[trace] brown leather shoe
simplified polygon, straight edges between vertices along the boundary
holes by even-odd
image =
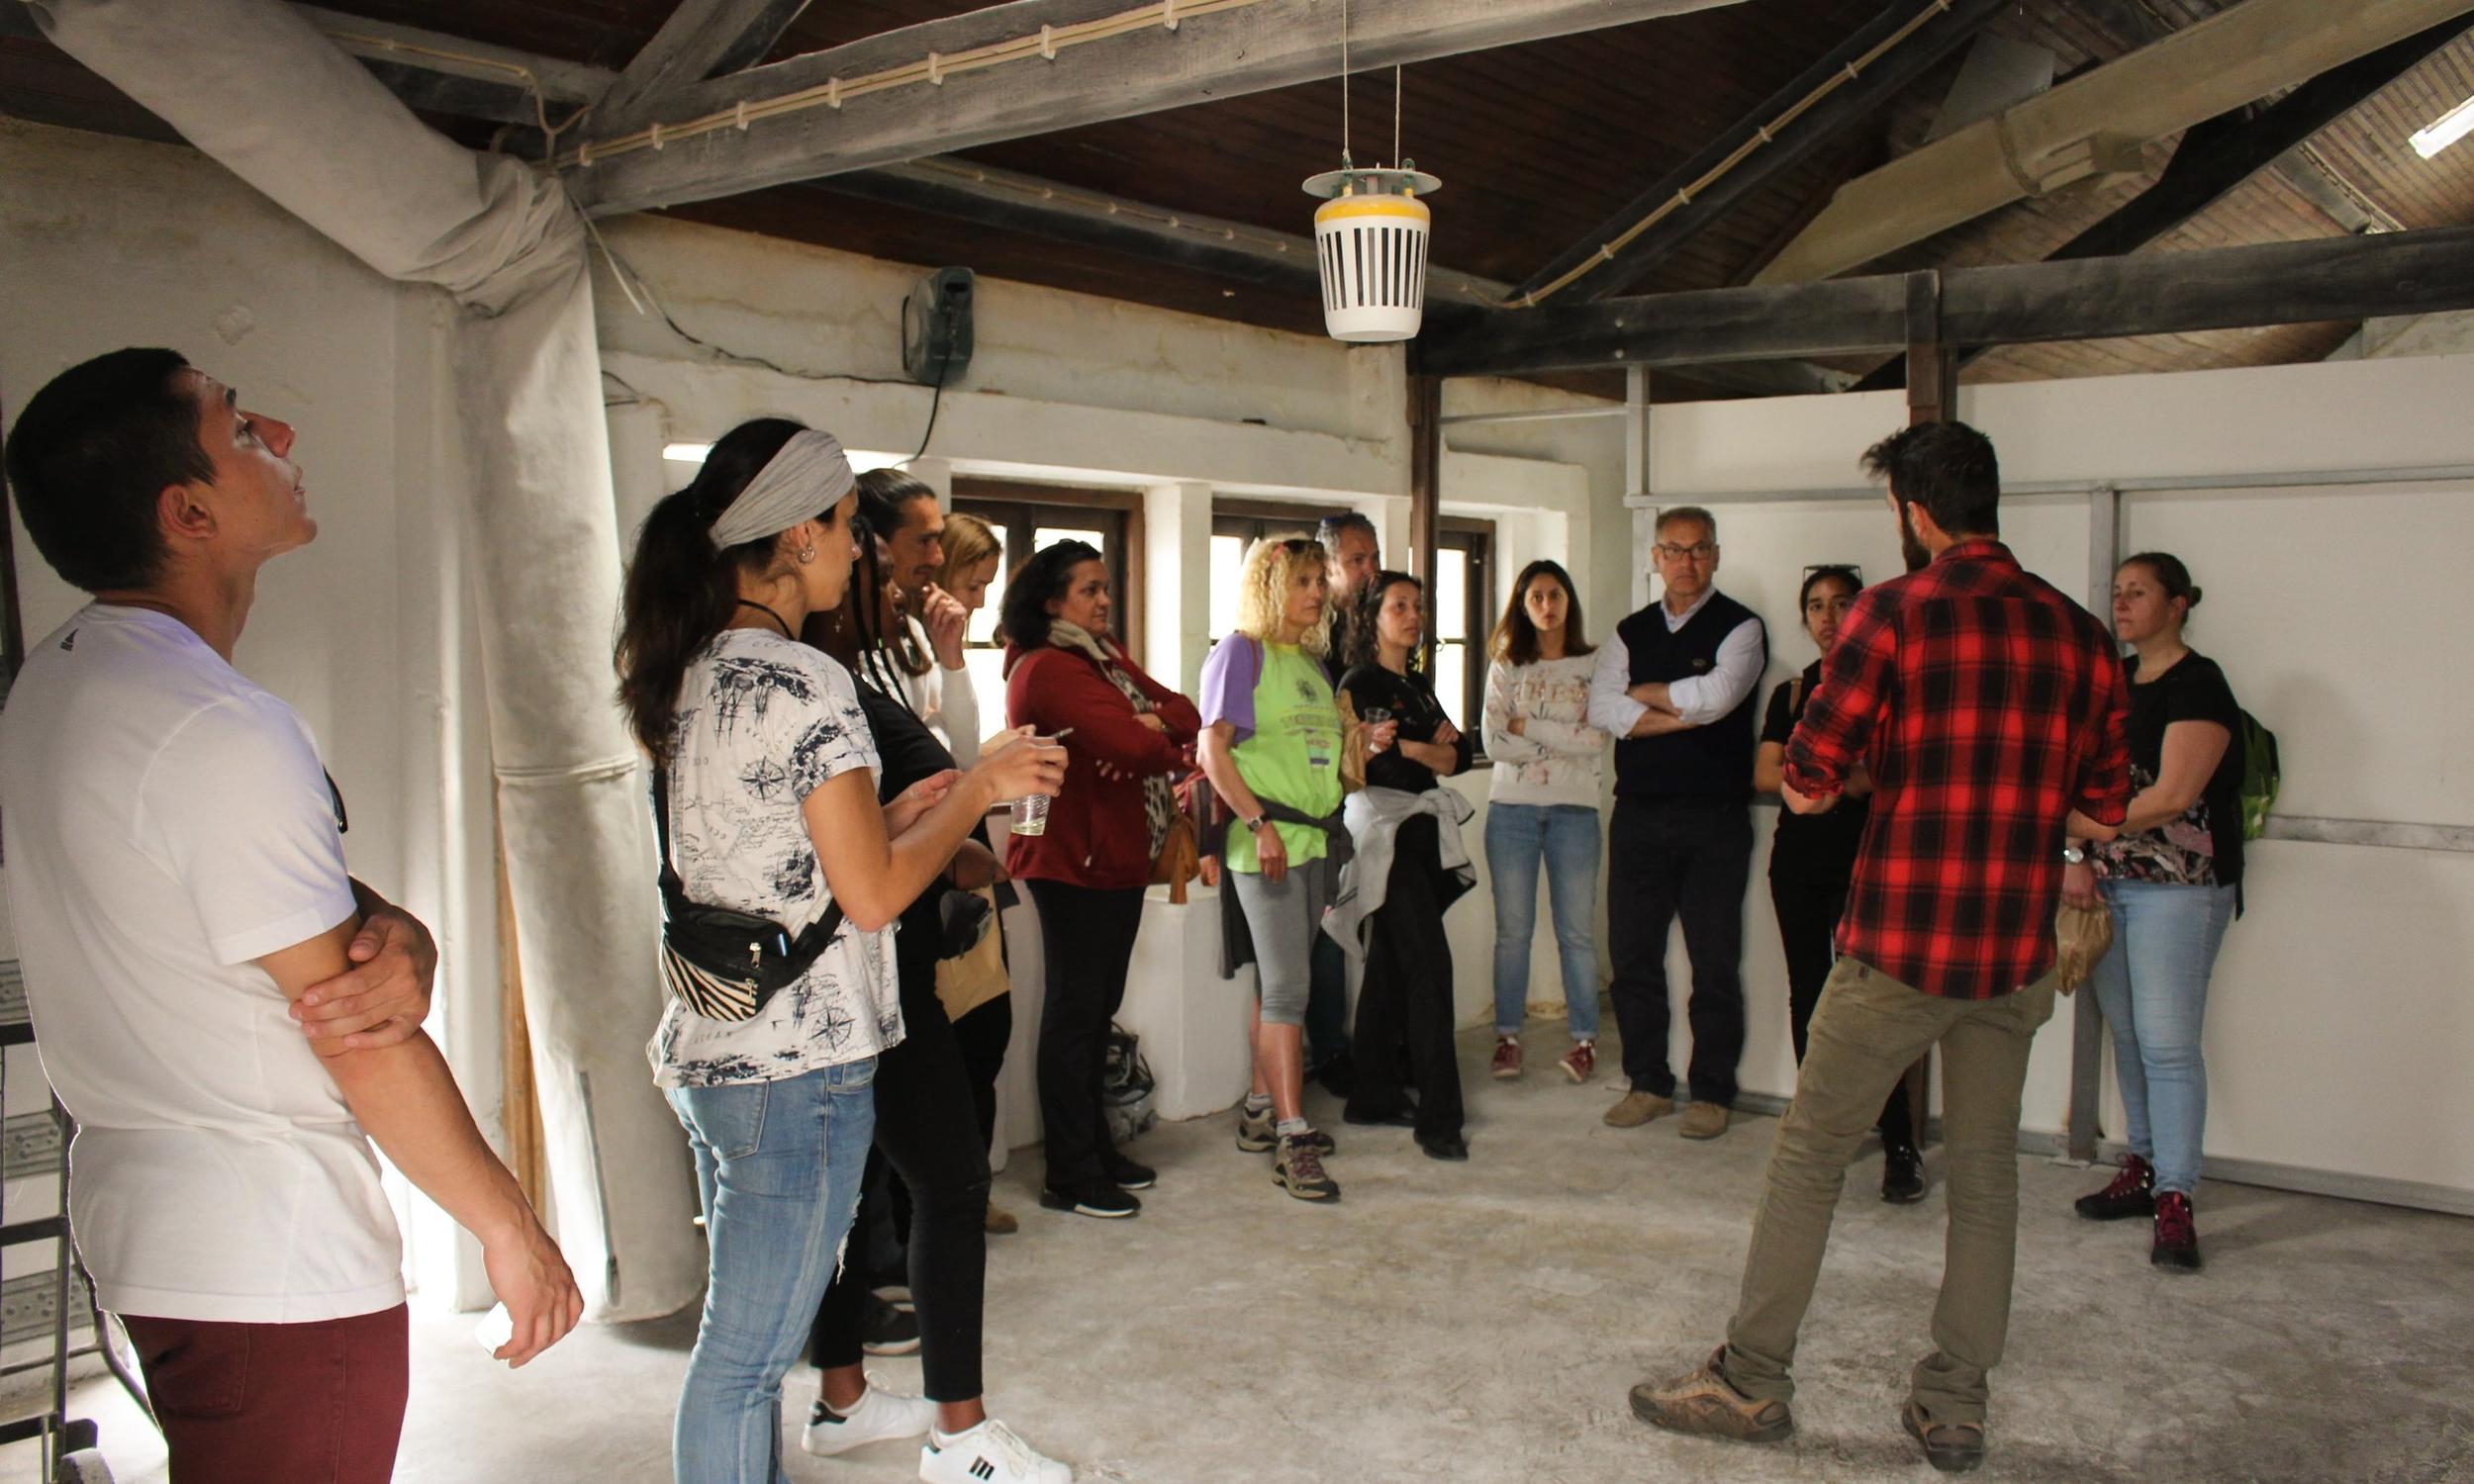
[[[1753,1442],[1775,1442],[1790,1438],[1795,1430],[1790,1410],[1785,1401],[1759,1401],[1742,1394],[1726,1379],[1721,1366],[1723,1347],[1696,1369],[1657,1386],[1645,1381],[1630,1390],[1630,1403],[1635,1416],[1659,1427],[1679,1433]]]
[[[997,1206],[992,1202],[986,1208],[984,1227],[986,1233],[996,1235],[1011,1234],[1018,1231],[1018,1219],[1008,1211]]]
[[[1674,1107],[1673,1099],[1643,1091],[1632,1091],[1627,1093],[1603,1115],[1603,1122],[1609,1126],[1621,1128],[1638,1127],[1672,1112]]]
[[[1711,1140],[1723,1135],[1729,1127],[1730,1111],[1724,1104],[1695,1100],[1687,1107],[1680,1124],[1679,1133],[1682,1138],[1695,1140]]]
[[[1937,1471],[1952,1473],[1973,1471],[1982,1465],[1986,1450],[1986,1431],[1983,1425],[1974,1423],[1929,1424],[1921,1405],[1911,1402],[1902,1410],[1902,1422],[1907,1433],[1923,1446],[1928,1461]]]

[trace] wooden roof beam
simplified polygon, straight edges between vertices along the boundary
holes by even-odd
[[[2054,87],[2046,94],[1939,139],[1842,187],[1831,205],[1755,282],[1765,284],[1809,281],[1844,272],[2027,196],[2046,194],[2124,167],[2141,146],[2474,10],[2473,0],[2245,0],[2164,39]]]
[[[1837,139],[2009,8],[2008,0],[1903,0],[1893,3],[1695,153],[1553,258],[1519,286],[1518,295],[1541,294],[1578,269],[1588,269],[1564,294],[1584,301],[1605,298],[1630,288],[1747,197]],[[1618,246],[1616,241],[1679,198],[1657,223]]]
[[[1944,343],[1979,345],[2174,333],[2474,308],[2474,228],[2448,228],[2396,233],[1942,271],[1937,320]],[[1494,312],[1467,326],[1417,342],[1417,370],[1429,375],[1518,375],[1618,365],[1660,366],[1902,350],[1910,338],[1910,275],[1878,275],[1815,283],[1763,285]]]
[[[1340,70],[1339,7],[1323,0],[1014,0],[664,93],[648,108],[665,135],[657,148],[646,131],[588,139],[590,165],[562,157],[571,191],[595,215],[672,205],[1332,77]],[[1741,0],[1358,0],[1351,13],[1351,65],[1367,70],[1711,8]],[[938,76],[838,100],[837,82],[920,67]],[[1004,44],[1029,47],[1027,58],[968,69],[958,60]],[[1082,45],[1065,45],[1080,27],[1130,28]],[[757,111],[743,131],[734,125],[741,104]],[[797,111],[765,114],[796,95]],[[1054,55],[1040,55],[1044,26]]]
[[[625,132],[651,121],[650,104],[662,94],[705,79],[736,72],[759,63],[806,7],[809,0],[679,0],[674,10],[653,38],[630,60],[596,110],[594,128],[601,133]]]

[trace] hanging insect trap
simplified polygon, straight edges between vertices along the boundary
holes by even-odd
[[[1326,199],[1315,215],[1315,235],[1327,331],[1335,339],[1352,342],[1383,342],[1410,339],[1420,330],[1432,214],[1422,199],[1441,189],[1439,178],[1416,170],[1411,160],[1398,167],[1354,168],[1344,149],[1342,169],[1313,176],[1302,184],[1306,193]]]

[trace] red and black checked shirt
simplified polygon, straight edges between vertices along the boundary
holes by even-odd
[[[2028,986],[2053,965],[2065,814],[2074,807],[2099,823],[2120,823],[2129,802],[2128,696],[2113,637],[2093,615],[2024,569],[1997,540],[1953,544],[1924,570],[1866,590],[1849,611],[1785,755],[1785,782],[1807,797],[1837,793],[1855,762],[1866,762],[1876,787],[1839,937],[1839,950],[1930,995],[1987,999]]]

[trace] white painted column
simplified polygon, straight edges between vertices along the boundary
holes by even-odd
[[[904,472],[927,485],[936,493],[941,509],[950,511],[953,504],[953,464],[951,460],[935,457],[919,457],[902,466]]]
[[[1150,487],[1144,491],[1145,560],[1145,643],[1141,663],[1152,676],[1184,694],[1192,695],[1208,645],[1209,562],[1212,488],[1207,482],[1180,481]]]

